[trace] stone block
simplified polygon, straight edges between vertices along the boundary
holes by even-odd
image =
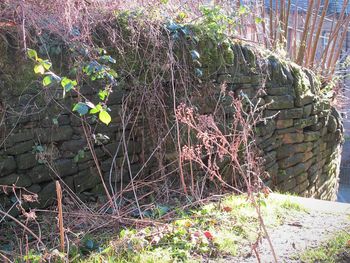
[[[46,143],[63,141],[67,141],[71,139],[73,134],[73,130],[72,127],[68,126],[59,126],[61,127],[49,128],[40,128],[35,130],[35,138],[36,138],[42,143]]]
[[[31,179],[34,184],[39,183],[47,182],[53,179],[52,175],[51,174],[51,170],[45,165],[41,164],[36,166],[29,172],[28,173]]]
[[[123,98],[126,94],[126,91],[117,87],[113,89],[108,98],[108,105],[117,105],[122,104]]]
[[[42,208],[46,207],[53,204],[55,200],[56,194],[55,196],[56,191],[56,187],[55,182],[49,182],[49,183],[43,186],[41,190],[38,194],[39,207]]]
[[[310,184],[308,180],[305,180],[300,183],[297,182],[298,190],[299,193],[301,193],[307,190],[307,189]]]
[[[71,140],[63,142],[60,148],[63,151],[69,151],[74,153],[78,153],[79,150],[83,150],[87,145],[86,140],[82,139],[78,139],[80,140]]]
[[[295,178],[291,178],[289,179],[284,181],[280,184],[278,186],[279,189],[283,191],[290,191],[294,189],[297,185],[296,180]]]
[[[272,162],[276,160],[276,151],[271,151],[273,152],[269,152],[265,154],[264,159],[264,165],[265,165]]]
[[[307,142],[317,141],[320,137],[320,132],[318,131],[306,131],[308,132],[304,132],[304,141]]]
[[[12,155],[18,155],[27,152],[32,151],[33,145],[34,147],[34,142],[32,141],[27,141],[23,142],[20,142],[15,144],[10,148],[6,149],[5,153]]]
[[[298,133],[291,133],[283,134],[282,138],[282,142],[286,144],[291,144],[300,143],[304,141],[304,134],[300,132]]]
[[[277,110],[266,110],[264,111],[264,115],[265,117],[276,116],[277,119],[297,119],[302,118],[303,114],[303,108],[291,108],[293,109]]]
[[[276,163],[265,171],[269,172],[268,173],[270,178],[276,178],[278,175],[278,164]]]
[[[278,110],[283,109],[290,109],[294,107],[294,100],[293,96],[289,95],[282,95],[280,96],[266,96],[266,101],[268,110],[269,109],[274,109]]]
[[[33,167],[38,164],[34,153],[28,152],[30,153],[26,153],[19,155],[16,156],[16,161],[18,169],[25,170]]]
[[[294,89],[290,88],[292,87],[284,86],[286,87],[270,87],[266,88],[266,93],[269,95],[275,96],[284,95],[290,95],[294,96]]]
[[[311,151],[313,147],[313,144],[310,142],[306,142],[308,143],[303,143],[288,145],[283,145],[277,149],[277,153],[276,157],[278,160],[289,156],[294,154],[297,153]]]
[[[56,170],[57,174],[62,178],[71,175],[75,174],[79,171],[78,170],[77,164],[70,159],[59,159],[54,162],[54,165],[53,165]]]
[[[328,119],[327,128],[328,128],[328,132],[333,133],[337,130],[338,124],[336,118],[334,116],[330,115]]]
[[[3,156],[1,157],[0,158],[0,177],[7,175],[15,171],[17,166],[16,163],[15,158],[12,156]]]
[[[31,140],[34,138],[34,135],[32,131],[30,130],[20,130],[19,132],[11,134],[8,139],[8,140],[10,144],[13,144],[26,141]]]
[[[291,155],[288,157],[279,161],[278,163],[280,168],[284,169],[295,165],[301,162],[305,162],[309,160],[313,155],[312,152],[307,152],[303,153],[298,153]]]
[[[74,177],[74,183],[75,191],[78,193],[80,193],[89,189],[91,189],[101,181],[100,176],[99,178],[98,172],[96,168],[91,168],[80,172],[76,175]]]
[[[27,189],[27,190],[33,193],[39,193],[41,190],[42,189],[40,185],[38,184],[33,184],[30,186],[25,188]]]
[[[279,129],[284,129],[292,127],[294,123],[293,119],[288,119],[286,120],[277,120],[276,123],[276,128]]]
[[[15,185],[18,187],[26,187],[31,185],[32,183],[28,175],[22,174],[12,174],[4,177],[1,177],[0,184],[3,185],[8,185],[10,186]]]
[[[318,121],[318,116],[316,115],[303,119],[299,119],[294,121],[294,127],[300,129],[314,125],[316,125]]]
[[[303,108],[303,118],[306,118],[310,116],[312,112],[313,106],[313,104],[307,104],[309,105],[305,105]]]
[[[303,182],[308,180],[308,173],[304,172],[306,173],[303,173],[297,176],[296,178],[297,184],[299,184],[303,183]],[[307,188],[306,186],[305,190]]]

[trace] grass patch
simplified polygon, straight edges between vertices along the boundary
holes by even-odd
[[[120,263],[127,262],[136,263],[147,262],[151,263],[164,262],[202,262],[210,258],[234,257],[241,256],[242,251],[248,251],[241,248],[249,248],[251,244],[255,243],[259,237],[263,236],[255,208],[249,201],[245,195],[239,196],[228,196],[195,208],[187,210],[171,210],[178,211],[169,218],[167,214],[159,213],[160,218],[151,217],[160,224],[151,227],[131,228],[123,228],[117,237],[101,238],[101,236],[94,236],[85,237],[78,246],[72,248],[68,256],[57,253],[55,262],[63,262],[68,257],[69,262],[113,262]],[[296,213],[305,211],[302,206],[287,199],[275,199],[271,196],[267,198],[262,197],[258,199],[261,206],[261,212],[267,226],[277,226],[283,223],[284,219]],[[36,262],[37,255],[31,254],[31,262]]]
[[[307,250],[300,255],[300,260],[305,263],[324,262],[330,263],[341,262],[350,262],[350,234],[346,232],[341,232],[334,237],[323,245],[319,247],[312,249]]]

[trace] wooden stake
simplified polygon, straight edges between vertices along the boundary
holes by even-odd
[[[56,181],[56,190],[57,196],[58,214],[59,229],[60,237],[60,249],[63,254],[65,251],[65,246],[64,233],[63,220],[62,201],[62,190],[59,181]]]

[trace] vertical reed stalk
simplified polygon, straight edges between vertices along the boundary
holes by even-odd
[[[315,4],[315,11],[313,17],[313,19],[311,25],[311,29],[309,35],[309,37],[307,45],[307,49],[306,56],[305,65],[307,66],[309,65],[310,57],[312,46],[313,37],[316,24],[319,11],[321,2],[321,0],[317,0],[317,1]]]
[[[310,66],[313,67],[316,53],[318,42],[320,38],[320,34],[322,29],[326,13],[328,8],[329,0],[325,0],[325,1],[322,12],[321,17],[318,23],[318,28],[316,32],[315,38],[312,49],[311,50],[311,55],[309,59],[308,60]]]
[[[62,200],[62,190],[59,181],[56,181],[56,191],[57,197],[58,215],[59,230],[60,240],[60,249],[63,254],[65,251],[65,245],[64,228],[63,219]]]
[[[296,61],[297,64],[301,65],[303,62],[306,46],[306,42],[308,34],[309,29],[309,25],[313,7],[314,0],[310,0],[308,3],[308,9],[306,15],[305,23],[303,32],[300,44],[299,49],[298,55]]]

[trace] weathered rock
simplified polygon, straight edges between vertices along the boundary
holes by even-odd
[[[311,131],[307,131],[309,132],[304,132],[304,141],[306,142],[317,141],[320,137],[320,132],[318,131],[313,132]]]
[[[283,129],[287,128],[292,127],[294,123],[293,119],[289,119],[285,120],[277,120],[276,123],[276,128],[279,129]]]
[[[71,140],[63,142],[60,148],[63,151],[69,151],[74,153],[78,153],[79,150],[83,150],[87,145],[86,141],[84,139],[80,139],[78,140]]]
[[[19,155],[16,156],[16,161],[18,169],[23,170],[25,170],[33,167],[38,164],[35,156],[35,154],[30,152],[31,153],[27,153]]]
[[[306,118],[310,116],[312,112],[313,106],[313,104],[307,104],[309,105],[305,105],[303,108],[303,118]]]
[[[24,130],[16,133],[13,133],[9,136],[8,141],[11,143],[9,144],[14,144],[20,142],[31,140],[34,138],[34,135],[32,131],[28,130]]]
[[[294,107],[294,100],[293,96],[289,95],[283,95],[281,96],[267,96],[266,98],[267,108],[270,109],[279,109],[277,110],[284,109],[290,109]]]
[[[289,95],[294,96],[294,89],[293,89],[290,87],[269,87],[266,89],[266,93],[269,95],[275,96],[284,95]]]
[[[7,175],[15,171],[16,167],[17,167],[16,162],[13,156],[6,156],[4,157],[0,157],[0,177]]]
[[[289,144],[300,143],[304,141],[304,134],[300,132],[298,133],[291,133],[283,134],[282,138],[282,142],[286,144]]]
[[[336,131],[337,129],[337,122],[334,116],[330,115],[328,119],[327,128],[328,126],[328,132],[332,133]]]
[[[311,126],[317,124],[318,120],[318,116],[316,115],[303,119],[299,119],[294,121],[294,127],[299,129],[303,129],[303,128]]]
[[[10,186],[15,185],[18,187],[25,187],[30,186],[32,182],[31,181],[28,175],[20,174],[12,174],[1,178],[1,184],[4,185],[8,185]]]
[[[32,141],[26,141],[24,142],[20,142],[15,144],[10,148],[6,149],[5,153],[11,155],[18,155],[27,152],[32,151],[34,144],[34,142]]]
[[[36,129],[35,132],[35,138],[36,138],[42,143],[57,142],[62,141],[66,141],[71,139],[73,134],[73,129],[69,126],[59,126],[61,127],[50,128],[46,128]]]
[[[277,151],[276,150],[277,154],[276,156],[278,160],[292,155],[296,153],[311,151],[313,147],[313,144],[310,142],[306,143],[302,143],[289,145],[282,145]]]
[[[277,119],[297,119],[302,117],[303,115],[303,108],[291,108],[293,109],[283,110],[268,110],[264,111],[264,116],[267,117],[276,116]]]
[[[76,175],[74,177],[74,183],[75,191],[79,193],[80,193],[86,190],[91,189],[99,183],[101,179],[100,180],[97,169],[92,167],[91,169],[85,170],[80,172]]]
[[[284,169],[295,165],[298,163],[302,162],[302,161],[304,157],[304,153],[298,153],[286,158],[279,161],[278,163],[280,168]]]

